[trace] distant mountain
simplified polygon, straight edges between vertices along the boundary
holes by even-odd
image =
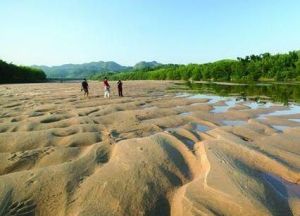
[[[132,67],[128,66],[123,66],[115,62],[111,61],[106,62],[102,61],[94,62],[80,64],[66,64],[58,66],[44,66],[34,65],[30,67],[43,70],[46,74],[48,78],[81,78],[90,77],[95,75],[99,75],[103,73],[109,73],[122,72],[141,69],[148,68],[152,68],[161,65],[161,64],[155,61],[148,62],[142,61],[136,64]]]
[[[89,77],[96,74],[100,73],[109,72],[114,72],[125,71],[131,69],[132,67],[123,66],[116,63],[117,62],[110,61],[106,62],[102,61],[97,61],[99,62],[93,62],[81,64],[66,64],[58,66],[54,66],[50,67],[46,66],[41,66],[35,65],[31,66],[31,67],[43,70],[46,74],[48,78],[80,78]]]
[[[153,68],[161,65],[163,65],[155,61],[148,62],[144,61],[142,61],[138,63],[133,66],[134,71],[135,70],[138,70],[146,68]]]

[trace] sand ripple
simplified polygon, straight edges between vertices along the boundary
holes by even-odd
[[[175,97],[174,93],[166,90],[173,82],[150,81],[146,82],[124,82],[124,98],[114,97],[104,100],[101,83],[95,82],[91,83],[91,98],[83,98],[79,83],[6,85],[0,96],[0,215],[158,215],[300,215],[300,199],[299,195],[300,173],[300,123],[289,119],[296,119],[300,117],[297,113],[287,117],[279,116],[258,119],[260,115],[283,109],[283,107],[269,107],[262,109],[252,109],[241,103],[230,107],[222,112],[214,112],[221,103],[211,104],[204,98]],[[285,126],[283,131],[274,129],[273,124]]]

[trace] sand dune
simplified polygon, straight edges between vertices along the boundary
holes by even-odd
[[[79,83],[57,83],[14,85],[0,85],[0,215],[44,215],[48,216],[73,215],[135,215],[173,215],[177,216],[196,215],[300,215],[300,122],[290,120],[300,118],[300,114],[269,116],[265,115],[278,110],[286,110],[282,106],[254,109],[241,102],[223,112],[214,112],[215,108],[221,109],[226,103],[222,101],[211,104],[204,98],[177,97],[173,92],[166,90],[174,83],[155,81],[133,81],[124,83],[124,98],[118,98],[114,90],[110,99],[103,99],[103,89],[101,83],[91,82],[90,99],[83,98]]]

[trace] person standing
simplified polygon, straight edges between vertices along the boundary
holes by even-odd
[[[119,97],[123,97],[122,88],[123,83],[122,82],[120,79],[117,83],[118,89],[118,91]]]
[[[104,98],[109,98],[110,96],[110,86],[108,82],[107,77],[105,77],[104,80]]]
[[[83,89],[84,93],[84,96],[87,96],[88,98],[89,94],[89,86],[86,79],[84,77],[84,81],[80,84],[82,84],[81,92]]]

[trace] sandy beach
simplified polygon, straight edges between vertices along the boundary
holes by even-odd
[[[111,99],[104,99],[102,82],[90,82],[90,98],[84,98],[80,88],[80,83],[57,83],[0,85],[0,215],[87,216],[96,215],[110,216],[167,215],[178,216],[203,215],[300,215],[300,113],[283,113],[287,108],[280,105],[272,105],[263,107],[251,107],[251,103],[232,101],[232,106],[225,107],[226,101],[219,100],[214,102],[208,98],[180,94],[167,90],[175,83],[166,81],[124,81],[124,98],[117,97],[116,83],[111,81],[112,89]],[[276,112],[280,115],[269,115]]]

